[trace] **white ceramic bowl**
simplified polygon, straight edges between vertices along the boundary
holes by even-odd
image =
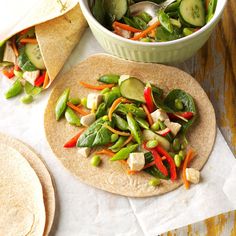
[[[201,48],[208,39],[214,28],[220,19],[222,15],[227,0],[218,0],[216,10],[214,16],[209,23],[196,32],[186,37],[177,40],[166,42],[160,42],[148,43],[136,41],[129,40],[115,34],[110,31],[101,25],[93,16],[88,5],[88,0],[80,0],[80,5],[83,13],[96,39],[107,52],[119,57],[135,61],[150,62],[166,63],[181,62],[189,58],[195,54],[197,50]]]

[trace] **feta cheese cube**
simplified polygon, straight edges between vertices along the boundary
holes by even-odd
[[[164,121],[164,123],[167,127],[168,128],[170,129],[172,134],[175,136],[177,135],[177,134],[180,130],[182,126],[180,126],[182,125],[176,122],[172,122],[168,119]]]
[[[131,170],[138,171],[142,170],[145,164],[145,160],[144,153],[140,152],[135,152],[137,153],[130,153],[129,158],[128,157],[127,162]]]
[[[158,121],[158,120],[163,121],[167,119],[169,119],[169,118],[166,112],[161,109],[159,109],[155,110],[155,111],[151,113],[151,116],[154,122],[154,123]]]
[[[96,119],[96,115],[93,113],[91,113],[87,115],[81,117],[81,124],[86,127],[90,126]]]
[[[25,71],[23,74],[23,78],[27,81],[34,86],[35,80],[39,77],[40,73],[40,71],[38,70],[34,70],[36,71]]]
[[[95,93],[90,93],[89,95],[88,93],[87,100],[87,108],[91,109],[95,109],[96,110],[101,102],[102,102],[103,98],[103,95]]]
[[[6,43],[6,46],[4,50],[3,61],[12,62],[14,64],[16,64],[16,57],[13,49],[10,42],[8,40]]]
[[[83,147],[78,149],[78,154],[82,155],[82,156],[87,158],[90,154],[91,150],[91,148],[87,147]]]
[[[200,179],[200,172],[197,170],[193,168],[186,168],[186,179],[190,182],[194,184],[195,184],[199,183]]]

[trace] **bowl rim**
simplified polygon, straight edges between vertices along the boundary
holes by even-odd
[[[166,46],[181,43],[192,39],[198,36],[202,33],[205,32],[211,28],[217,21],[222,14],[223,11],[228,0],[223,0],[222,6],[218,13],[219,14],[214,14],[213,18],[210,21],[210,22],[205,25],[197,31],[190,35],[175,40],[164,42],[151,42],[153,43],[147,42],[136,41],[128,39],[127,39],[115,34],[111,31],[106,28],[95,19],[91,12],[86,5],[86,2],[88,5],[88,0],[79,0],[80,5],[81,9],[84,14],[85,18],[89,18],[88,22],[90,21],[99,29],[104,33],[110,36],[119,41],[126,43],[135,45],[140,46],[150,47],[155,46]]]

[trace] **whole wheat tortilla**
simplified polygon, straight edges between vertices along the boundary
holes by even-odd
[[[64,15],[44,23],[35,26],[35,30],[37,39],[41,52],[49,77],[49,82],[43,87],[47,88],[56,77],[59,72],[62,68],[73,49],[79,41],[83,33],[87,26],[86,21],[80,9],[79,3],[75,7]]]
[[[127,175],[127,167],[119,162],[110,162],[108,156],[102,156],[103,162],[99,168],[94,168],[90,163],[90,158],[85,158],[79,155],[78,148],[64,149],[63,144],[75,135],[79,129],[68,124],[65,119],[61,119],[58,123],[56,120],[54,110],[56,102],[61,93],[67,88],[71,88],[71,97],[75,96],[84,97],[92,90],[83,88],[78,84],[79,80],[94,84],[100,75],[111,73],[116,74],[128,74],[136,77],[142,80],[156,84],[166,92],[175,88],[180,88],[192,95],[196,103],[200,116],[198,120],[191,129],[188,137],[191,144],[197,151],[198,155],[190,165],[199,170],[203,167],[209,156],[213,147],[216,133],[216,123],[214,109],[206,94],[197,81],[193,79],[190,75],[176,68],[157,64],[149,64],[132,62],[103,54],[99,54],[91,57],[81,63],[68,73],[61,75],[61,79],[51,94],[47,107],[45,111],[44,121],[46,136],[49,144],[57,157],[68,170],[82,181],[92,186],[114,193],[134,197],[143,197],[164,194],[176,188],[182,184],[181,178],[173,182],[170,180],[162,180],[162,184],[156,188],[148,186],[148,180],[152,177],[145,173],[133,175]]]
[[[49,233],[52,227],[55,213],[55,192],[52,179],[45,164],[35,152],[30,148],[20,141],[9,136],[0,133],[0,143],[5,144],[10,147],[14,149],[18,152],[27,160],[30,165],[34,170],[38,177],[42,186],[44,203],[45,206],[46,218],[45,226],[43,235],[45,236],[49,235]]]
[[[40,181],[32,168],[22,155],[7,145],[1,143],[0,146],[0,210],[0,235],[30,235],[39,236],[43,235],[45,224],[45,212],[42,188]]]

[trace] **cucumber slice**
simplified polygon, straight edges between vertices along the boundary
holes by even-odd
[[[104,5],[106,12],[110,15],[115,16],[115,19],[118,20],[119,20],[124,16],[128,9],[127,0],[106,0],[104,1]]]
[[[192,26],[199,27],[201,27],[205,25],[205,10],[204,5],[202,0],[182,0],[179,7],[179,12],[182,19],[188,24]]]
[[[33,44],[27,43],[29,44],[26,44],[25,48],[25,52],[27,56],[34,66],[38,68],[39,69],[43,70],[46,69],[43,59],[41,54],[40,49],[38,44]]]
[[[130,77],[130,78],[123,81],[120,85],[120,92],[122,96],[128,99],[134,100],[140,102],[145,103],[144,92],[145,84],[141,81],[138,79],[134,77]]]

